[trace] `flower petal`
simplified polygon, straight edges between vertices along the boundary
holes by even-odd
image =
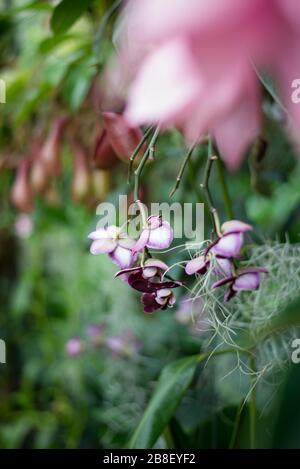
[[[206,260],[205,256],[200,256],[191,260],[186,264],[185,271],[188,275],[192,275],[196,273],[203,274],[205,274],[207,270],[209,263],[210,262]]]
[[[259,288],[260,282],[260,274],[256,272],[257,273],[248,273],[238,276],[234,282],[233,281],[232,289],[235,291],[252,290],[256,290]]]
[[[231,234],[227,234],[221,237],[217,243],[216,243],[212,249],[212,251],[216,255],[221,257],[230,258],[238,256],[243,243],[243,235],[240,233],[233,233]]]
[[[94,240],[104,239],[109,237],[106,230],[101,228],[92,232],[88,235],[88,238]]]
[[[156,302],[155,298],[155,294],[151,293],[144,293],[141,298],[141,301],[144,307],[144,312],[147,313],[151,313],[155,311],[156,310],[160,309],[160,305]]]
[[[241,233],[251,230],[252,230],[252,226],[238,220],[231,220],[222,224],[221,229],[221,230],[223,234],[236,233],[240,232]]]
[[[171,244],[173,240],[173,230],[168,222],[162,222],[161,226],[155,229],[149,231],[149,238],[146,245],[150,248],[155,249],[164,249],[168,248]]]
[[[131,267],[135,261],[135,257],[132,253],[131,250],[124,248],[120,246],[117,246],[114,251],[110,253],[110,256],[113,262],[123,269],[125,269]]]
[[[147,230],[143,230],[140,236],[140,237],[132,248],[132,252],[135,253],[142,251],[146,246],[149,239],[149,231]]]
[[[116,247],[117,246],[116,242],[111,239],[97,239],[91,244],[90,249],[91,254],[96,255],[102,254],[105,253],[111,253]]]

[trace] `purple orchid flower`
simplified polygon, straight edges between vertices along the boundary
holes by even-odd
[[[141,344],[139,340],[129,331],[123,331],[120,335],[112,336],[108,337],[106,341],[106,346],[112,353],[113,357],[130,357],[137,354],[141,348]]]
[[[233,276],[222,279],[216,282],[212,286],[212,288],[217,288],[229,283],[229,287],[225,295],[224,300],[228,301],[236,295],[238,291],[245,291],[258,290],[260,286],[262,273],[268,273],[268,269],[260,267],[252,267],[240,270]]]
[[[173,231],[169,223],[162,220],[161,216],[153,216],[153,215],[147,218],[147,226],[143,230],[139,238],[131,251],[134,253],[142,251],[146,247],[153,249],[167,249],[171,244],[173,240]]]
[[[136,260],[136,255],[132,251],[133,246],[135,245],[135,241],[126,233],[121,231],[119,227],[113,225],[103,229],[99,229],[90,233],[88,237],[93,240],[89,251],[94,255],[106,253],[110,256],[111,260],[120,267],[124,269],[132,266]]]

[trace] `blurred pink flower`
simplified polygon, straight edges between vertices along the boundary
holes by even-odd
[[[82,353],[83,349],[83,345],[81,339],[77,337],[74,337],[72,338],[66,342],[65,347],[65,353],[70,357],[76,357],[80,355]]]
[[[272,74],[277,81],[281,97],[291,117],[290,125],[298,139],[295,130],[300,124],[300,107],[291,102],[291,83],[299,75],[300,59],[298,48],[300,32],[300,8],[296,0],[229,0],[223,1],[213,0],[129,0],[124,10],[123,31],[118,62],[110,76],[112,82],[121,82],[128,87],[128,98],[125,116],[132,125],[158,122],[166,126],[174,125],[183,130],[188,140],[197,141],[203,134],[210,133],[215,137],[222,156],[230,169],[237,169],[248,146],[259,131],[261,119],[260,114],[260,89],[254,67]]]
[[[18,237],[22,239],[27,239],[31,234],[33,230],[33,224],[31,218],[28,214],[22,213],[17,216],[15,223],[15,230]]]

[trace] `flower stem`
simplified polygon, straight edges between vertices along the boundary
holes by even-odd
[[[128,173],[127,183],[129,184],[131,179],[132,170],[134,161],[142,147],[146,141],[150,134],[153,129],[153,126],[150,126],[146,131],[139,143],[132,154],[130,158],[129,164]]]
[[[180,167],[180,169],[176,179],[176,182],[174,186],[169,195],[169,197],[172,197],[178,188],[180,184],[183,174],[188,163],[191,157],[196,146],[197,145],[192,145],[189,149],[184,158]]]
[[[200,186],[204,192],[211,215],[215,233],[216,233],[219,238],[221,235],[219,216],[217,210],[214,206],[212,196],[210,192],[209,183],[213,162],[219,158],[215,155],[213,155],[213,151],[212,140],[209,136],[208,145],[208,154],[207,161],[204,173],[204,179]]]
[[[225,175],[224,172],[224,166],[219,156],[217,158],[217,169],[220,183],[223,196],[224,203],[227,217],[230,219],[234,218],[232,206],[226,181]]]

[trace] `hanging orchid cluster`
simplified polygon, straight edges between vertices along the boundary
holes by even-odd
[[[182,283],[169,278],[166,274],[170,267],[159,259],[151,258],[147,248],[160,250],[169,248],[173,239],[173,231],[170,225],[159,216],[152,215],[146,220],[138,240],[133,239],[119,227],[110,226],[106,229],[99,229],[89,234],[89,238],[93,241],[90,248],[92,254],[97,255],[106,253],[121,269],[115,276],[124,280],[132,288],[142,293],[141,300],[145,313],[151,313],[157,310],[164,310],[168,307],[172,307],[176,303],[172,289],[182,286]],[[268,273],[264,267],[253,267],[245,269],[238,269],[237,264],[244,241],[244,234],[253,228],[249,225],[236,219],[224,223],[221,227],[219,235],[214,241],[210,243],[203,254],[187,262],[185,269],[187,275],[204,275],[211,269],[217,280],[212,284],[212,289],[228,285],[224,300],[227,301],[234,297],[238,291],[245,291],[256,290],[260,287],[261,273]],[[145,254],[149,256],[145,261]]]
[[[147,248],[160,250],[169,248],[173,240],[173,231],[169,223],[165,221],[159,216],[150,215],[146,220],[138,240],[132,239],[127,233],[122,231],[120,227],[110,226],[106,229],[99,229],[89,234],[89,238],[93,241],[90,248],[92,254],[97,255],[105,253],[108,254],[112,261],[122,269],[115,275],[126,281],[130,287],[142,293],[141,299],[145,313],[151,313],[157,310],[163,310],[174,305],[175,299],[172,289],[181,286],[181,283],[170,279],[166,280],[164,279],[168,266],[160,260],[151,258]],[[144,259],[148,252],[148,258]]]

